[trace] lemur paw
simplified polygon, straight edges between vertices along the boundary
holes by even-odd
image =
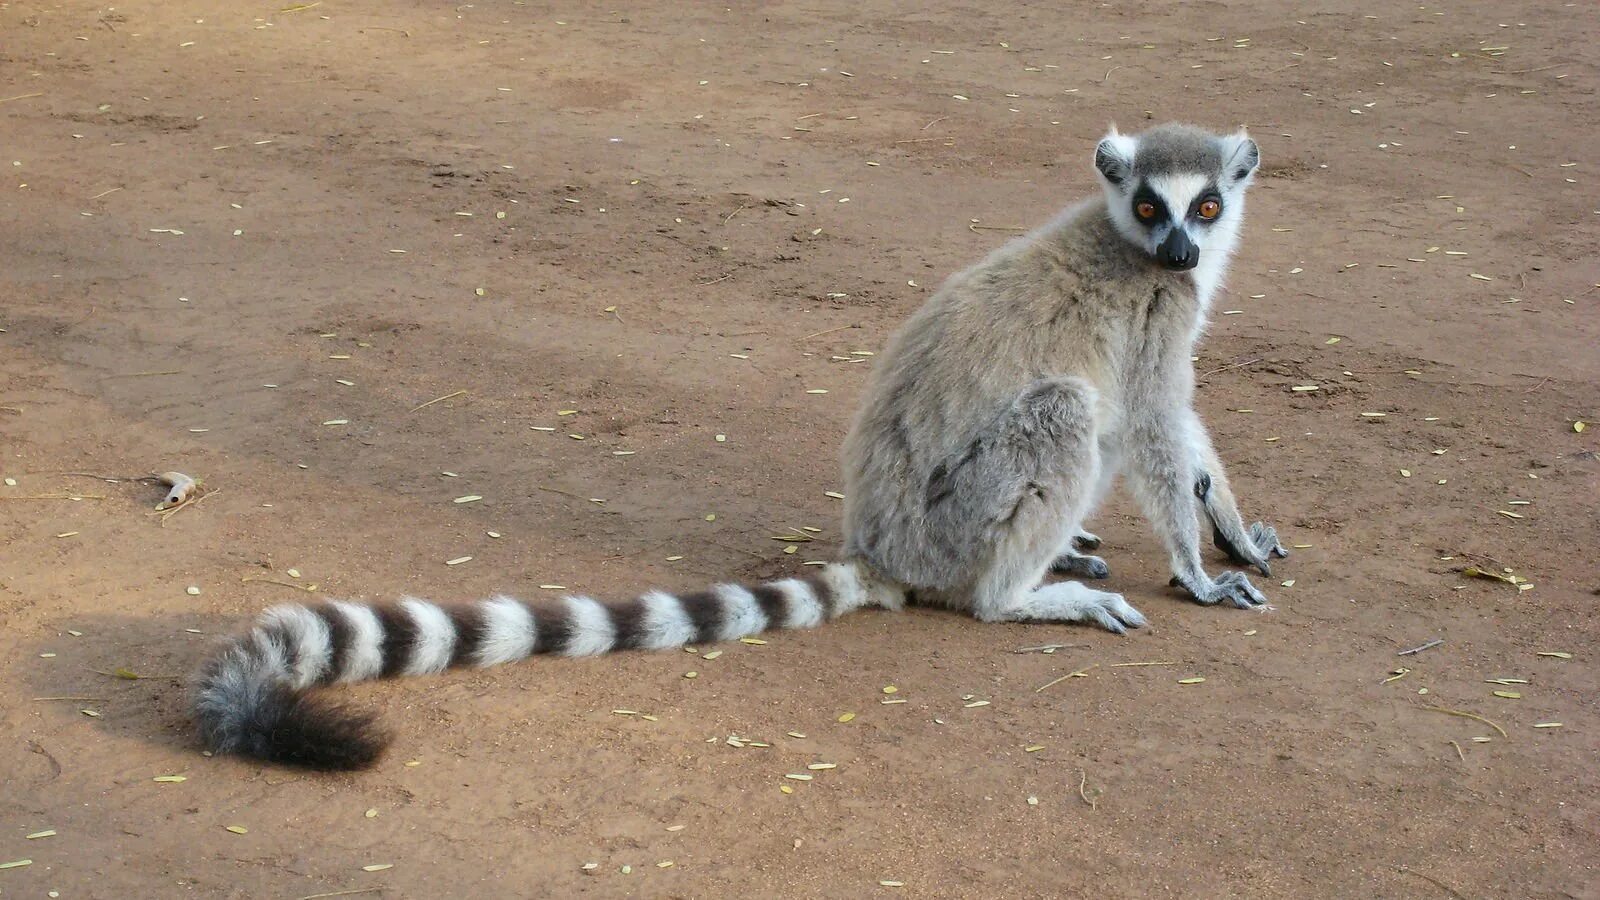
[[[1289,551],[1280,544],[1275,528],[1263,522],[1257,522],[1249,526],[1246,546],[1237,546],[1219,529],[1214,529],[1214,544],[1229,556],[1234,564],[1254,566],[1263,576],[1271,577],[1272,573],[1269,558],[1286,558]]]
[[[1083,578],[1100,579],[1108,578],[1110,574],[1109,568],[1105,561],[1099,557],[1069,551],[1056,558],[1053,564],[1053,569],[1056,573]]]
[[[1214,579],[1209,579],[1197,585],[1183,585],[1194,597],[1196,601],[1203,605],[1214,605],[1224,602],[1241,609],[1262,608],[1268,604],[1266,596],[1249,582],[1248,578],[1241,572],[1229,571],[1220,574]]]
[[[1090,551],[1098,549],[1102,545],[1102,540],[1095,534],[1080,530],[1075,535],[1072,542],[1075,549],[1082,551]]]

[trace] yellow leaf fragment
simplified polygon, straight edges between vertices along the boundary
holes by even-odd
[[[855,719],[857,714],[853,712],[846,712],[841,714],[837,717],[836,721],[840,723],[847,723]]]

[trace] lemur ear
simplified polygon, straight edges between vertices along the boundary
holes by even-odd
[[[1094,160],[1095,168],[1106,182],[1115,186],[1123,186],[1131,176],[1133,162],[1137,148],[1137,137],[1120,134],[1113,125],[1108,133],[1097,145]]]
[[[1242,129],[1234,134],[1224,138],[1224,177],[1238,185],[1250,179],[1260,165],[1260,153],[1258,145]]]

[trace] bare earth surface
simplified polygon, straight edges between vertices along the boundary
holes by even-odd
[[[1600,346],[1599,17],[1588,2],[1071,4],[846,2],[598,5],[350,2],[100,5],[0,2],[0,476],[0,680],[0,865],[0,897],[291,897],[367,888],[372,896],[1007,896],[1600,897],[1600,678],[1595,663],[1600,424]],[[183,678],[215,641],[268,604],[313,596],[555,596],[554,584],[605,597],[794,573],[837,548],[837,444],[883,339],[946,275],[1093,188],[1088,156],[1110,120],[1130,129],[1173,118],[1251,129],[1266,157],[1240,254],[1199,359],[1200,399],[1246,507],[1299,549],[1267,580],[1272,613],[1197,608],[1166,587],[1164,555],[1125,497],[1096,516],[1113,579],[1154,626],[1123,638],[1083,628],[988,626],[937,612],[867,613],[761,644],[524,665],[347,690],[399,732],[383,764],[358,776],[315,776],[198,754],[185,714]],[[215,494],[165,521],[150,515],[161,489],[64,473],[136,476],[172,468],[200,476]],[[1533,589],[1464,575],[1464,567],[1513,568]],[[790,555],[773,535],[820,528]]]

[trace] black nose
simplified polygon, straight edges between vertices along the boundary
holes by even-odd
[[[1198,249],[1181,228],[1175,228],[1159,246],[1157,253],[1158,258],[1165,267],[1177,271],[1193,269],[1198,263]]]

